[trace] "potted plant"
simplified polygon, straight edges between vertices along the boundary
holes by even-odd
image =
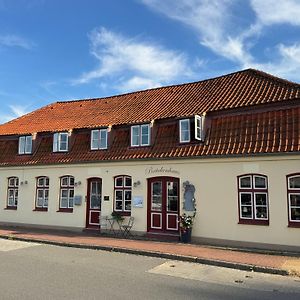
[[[119,223],[122,223],[124,220],[124,218],[119,212],[115,212],[115,211],[111,213],[112,218]]]
[[[188,215],[185,213],[179,217],[180,231],[180,240],[184,243],[190,243],[191,241],[191,236],[194,219],[196,214],[196,210],[193,215]]]

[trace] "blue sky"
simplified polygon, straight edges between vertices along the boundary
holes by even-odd
[[[300,83],[300,0],[113,0],[0,0],[0,123],[4,122],[52,102],[66,100],[99,97],[165,85],[201,80],[251,67],[277,75]]]

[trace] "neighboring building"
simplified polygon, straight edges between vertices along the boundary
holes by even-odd
[[[252,246],[266,248],[300,250],[300,85],[270,75],[256,70],[249,69],[220,77],[198,82],[152,89],[99,99],[91,99],[54,103],[0,126],[0,192],[2,196],[0,208],[0,220],[2,224],[17,224],[76,229],[99,228],[99,215],[109,215],[114,211],[135,218],[133,231],[143,233],[175,236],[179,234],[178,217],[186,210],[192,213],[195,199],[197,211],[193,232],[194,241],[218,244]]]

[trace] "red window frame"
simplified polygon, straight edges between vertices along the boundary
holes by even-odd
[[[69,175],[65,175],[60,177],[60,185],[59,204],[59,208],[58,212],[73,212],[74,203],[75,187],[75,179],[73,176]],[[62,193],[65,192],[67,193],[67,196],[63,198],[67,198],[67,206],[62,207]],[[70,199],[72,199],[72,205],[70,205]],[[66,183],[62,182],[66,179]],[[71,193],[74,196],[70,197]]]
[[[269,207],[268,181],[268,176],[261,174],[244,174],[237,177],[238,194],[238,198],[239,224],[262,225],[269,225],[269,214],[270,216]],[[259,207],[266,207],[267,218],[258,218],[256,214],[256,209]],[[256,203],[256,194],[266,194],[266,205],[261,205]],[[266,183],[265,187],[255,187],[255,177],[260,177],[265,179],[265,183]],[[242,209],[247,206],[251,208],[251,213],[252,211],[251,217],[242,217]],[[250,195],[251,200],[250,204],[242,204],[241,198],[242,194],[246,194]],[[250,187],[245,187],[241,186],[241,179],[246,178],[250,178]]]
[[[128,175],[119,175],[114,177],[114,212],[124,216],[129,216],[131,215],[132,197],[132,177]],[[117,202],[122,202],[122,209],[117,209]],[[121,193],[122,195],[122,199],[120,200],[116,198],[117,193]],[[126,202],[130,202],[130,209],[126,209]],[[117,185],[117,180],[120,179],[118,180],[122,179],[122,185]],[[131,185],[126,185],[126,179],[130,179]],[[126,198],[126,194],[128,195],[130,192],[130,200]]]
[[[298,220],[291,220],[291,207],[290,203],[291,195],[300,195],[300,188],[291,188],[289,182],[290,179],[296,177],[300,177],[300,173],[293,173],[295,174],[290,174],[286,176],[287,184],[287,199],[288,217],[288,226],[291,227],[295,227],[300,228],[300,219]],[[297,207],[299,206],[294,206]]]
[[[8,178],[7,197],[7,204],[6,209],[11,209],[15,210],[17,209],[19,194],[19,178],[15,176],[13,176]],[[13,193],[13,204],[10,204],[10,191],[14,192]]]
[[[36,190],[35,207],[34,211],[48,211],[49,190],[49,177],[45,176],[40,176],[36,178]],[[42,198],[43,203],[42,205],[38,205],[39,196],[39,192],[42,191],[43,196]],[[39,182],[42,180],[42,183]]]

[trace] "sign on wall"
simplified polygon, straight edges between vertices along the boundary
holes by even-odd
[[[133,206],[138,208],[142,208],[143,206],[143,196],[134,196],[133,199]]]

